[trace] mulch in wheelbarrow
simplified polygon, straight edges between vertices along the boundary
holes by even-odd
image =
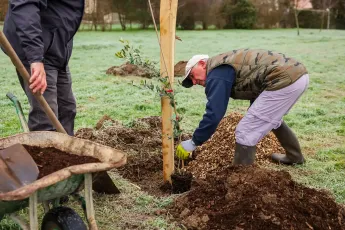
[[[70,166],[85,164],[90,163],[96,163],[100,161],[95,158],[87,156],[80,156],[72,154],[67,153],[52,147],[44,148],[33,146],[24,145],[25,149],[27,150],[34,160],[38,167],[39,171],[39,175],[38,179]]]

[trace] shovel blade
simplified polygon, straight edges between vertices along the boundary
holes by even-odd
[[[38,167],[31,156],[24,147],[24,146],[20,144],[16,144],[0,151],[0,192],[8,192],[14,190],[31,183],[38,179],[39,172]]]
[[[110,177],[107,172],[100,172],[92,174],[94,175],[93,184],[93,190],[98,193],[105,194],[119,194],[120,192],[120,191],[116,186]]]

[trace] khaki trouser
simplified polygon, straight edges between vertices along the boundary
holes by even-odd
[[[279,90],[273,91],[263,91],[250,107],[245,115],[239,123],[236,128],[235,134],[237,143],[248,146],[254,146],[266,135],[273,129],[277,129],[281,125],[283,116],[289,112],[292,107],[306,90],[309,84],[309,75],[305,73],[302,77],[292,84]]]

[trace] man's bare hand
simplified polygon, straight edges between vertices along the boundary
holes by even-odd
[[[31,69],[31,75],[29,85],[30,83],[30,88],[33,92],[34,93],[39,92],[42,94],[44,93],[47,87],[46,75],[44,67],[44,64],[40,62],[34,62],[36,63],[32,63],[30,67]]]

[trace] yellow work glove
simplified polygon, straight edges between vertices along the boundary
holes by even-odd
[[[196,146],[194,142],[190,139],[191,140],[184,141],[179,144],[176,150],[176,154],[179,159],[184,160],[188,159],[191,152],[193,152],[196,148]]]

